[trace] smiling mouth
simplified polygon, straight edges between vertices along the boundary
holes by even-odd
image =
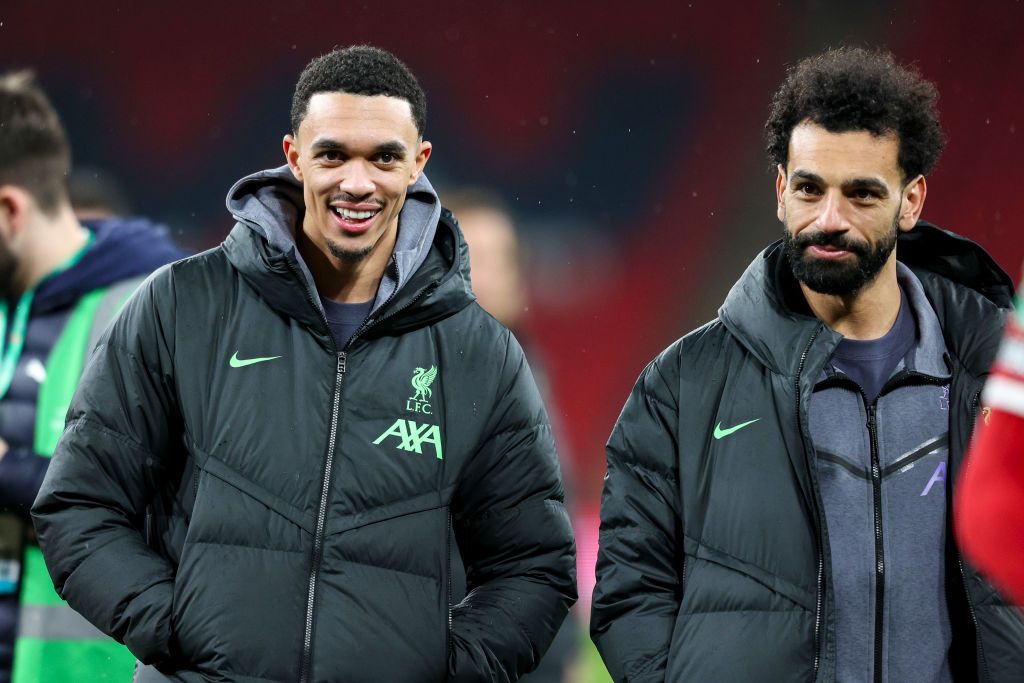
[[[330,209],[338,225],[344,232],[352,234],[360,234],[366,231],[377,215],[381,212],[381,208],[367,209],[354,209],[336,206],[331,206]]]
[[[345,221],[358,222],[365,221],[373,218],[381,209],[367,210],[354,210],[341,207],[331,207],[333,212]]]

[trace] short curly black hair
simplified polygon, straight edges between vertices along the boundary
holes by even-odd
[[[890,52],[843,46],[802,60],[788,71],[786,79],[774,95],[765,129],[767,153],[773,166],[787,164],[789,143],[793,127],[808,120],[834,133],[865,130],[877,136],[893,132],[899,140],[898,162],[905,180],[928,174],[937,160],[945,142],[939,123],[936,105],[938,94],[933,84],[925,79],[913,68],[899,65]]]
[[[307,112],[309,101],[314,94],[337,92],[368,96],[384,95],[404,99],[409,102],[417,130],[422,136],[426,123],[426,96],[418,81],[405,64],[389,51],[367,45],[357,45],[336,49],[311,61],[300,74],[293,96],[290,115],[293,134],[297,134],[299,126]]]

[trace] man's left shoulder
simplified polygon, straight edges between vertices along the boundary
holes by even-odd
[[[510,330],[492,316],[475,301],[473,301],[460,310],[445,318],[435,323],[438,329],[450,337],[457,339],[468,348],[476,348],[480,347],[488,349],[493,353],[497,342],[503,346],[515,337]]]

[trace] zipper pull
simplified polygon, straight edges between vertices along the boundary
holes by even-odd
[[[338,359],[337,370],[339,374],[344,374],[346,371],[346,352],[343,351],[338,353]]]
[[[875,404],[868,405],[868,411],[867,415],[868,419],[867,426],[872,429],[875,425],[875,412],[876,408]]]

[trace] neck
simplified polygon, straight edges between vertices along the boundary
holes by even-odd
[[[375,297],[385,270],[393,252],[397,231],[393,229],[385,232],[367,255],[359,261],[353,262],[336,257],[325,244],[321,244],[319,233],[314,229],[308,230],[304,224],[296,233],[296,243],[299,251],[310,270],[320,295],[341,303],[363,303]]]
[[[894,254],[876,277],[855,294],[846,296],[822,294],[811,290],[801,282],[800,287],[809,306],[816,317],[845,338],[859,340],[870,340],[882,337],[891,329],[899,313],[901,296],[896,274],[896,262]]]
[[[89,241],[89,231],[81,225],[69,207],[60,208],[55,217],[42,219],[26,237],[26,255],[21,261],[21,271],[17,277],[18,283],[22,292],[34,287],[45,278],[70,260]]]

